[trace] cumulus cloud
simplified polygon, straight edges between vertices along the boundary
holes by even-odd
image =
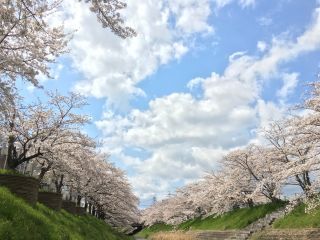
[[[206,23],[211,12],[209,0],[187,0],[171,1],[143,0],[139,1],[127,0],[127,7],[122,13],[126,20],[126,25],[133,27],[139,33],[137,37],[124,40],[119,38],[106,29],[102,29],[96,18],[85,5],[84,1],[65,1],[64,13],[56,16],[64,18],[67,30],[77,29],[70,44],[71,55],[74,68],[82,73],[83,79],[76,84],[75,89],[82,93],[99,98],[106,98],[108,103],[120,108],[126,108],[130,99],[136,96],[145,96],[144,91],[137,86],[142,80],[156,72],[159,67],[172,61],[179,59],[189,51],[189,39],[196,33],[213,33],[213,27]]]
[[[208,25],[207,20],[211,13],[210,5],[207,0],[200,0],[196,1],[192,0],[176,0],[174,1],[169,1],[169,7],[171,11],[175,14],[176,18],[176,27],[180,30],[185,33],[206,32],[213,32],[213,26]]]
[[[294,39],[273,38],[265,52],[260,56],[253,56],[243,52],[238,52],[230,56],[228,65],[222,74],[214,72],[208,77],[191,79],[188,84],[189,90],[198,87],[202,93],[200,98],[193,96],[192,92],[173,93],[150,101],[147,110],[132,109],[127,115],[106,114],[104,118],[96,123],[104,134],[105,150],[110,152],[114,148],[118,148],[118,161],[129,162],[136,174],[131,177],[136,191],[144,198],[151,197],[155,190],[159,193],[164,194],[173,189],[180,180],[180,184],[199,178],[204,172],[215,168],[218,160],[231,149],[248,144],[251,141],[258,141],[256,134],[257,128],[264,126],[274,119],[281,117],[286,106],[273,102],[263,100],[261,96],[265,82],[275,79],[283,78],[283,86],[278,92],[279,98],[286,99],[296,86],[298,79],[298,73],[287,73],[282,66],[307,52],[314,51],[320,49],[320,12],[318,8],[314,15],[313,21],[303,34]],[[137,148],[147,153],[143,159],[132,158],[125,151],[131,148]],[[140,183],[138,179],[149,179]]]
[[[122,13],[126,20],[126,24],[134,28],[139,33],[137,37],[124,40],[120,39],[106,29],[102,29],[96,18],[85,5],[85,1],[64,1],[64,12],[60,12],[57,17],[49,20],[54,23],[59,23],[63,17],[67,30],[72,31],[77,29],[70,44],[71,54],[73,65],[84,77],[76,83],[75,90],[87,95],[107,99],[108,104],[126,110],[131,99],[147,95],[138,85],[142,81],[157,71],[159,67],[181,58],[189,51],[193,42],[189,40],[197,34],[205,35],[214,33],[214,27],[208,23],[211,12],[212,5],[219,9],[234,2],[243,7],[255,5],[255,0],[179,0],[173,1],[159,0],[143,0],[139,1],[127,0],[127,8]]]

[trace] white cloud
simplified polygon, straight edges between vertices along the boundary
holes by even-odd
[[[247,53],[243,51],[238,51],[240,52],[236,52],[230,55],[229,58],[229,62],[233,62],[234,61],[238,58],[243,56]]]
[[[235,147],[246,145],[249,141],[258,140],[255,135],[256,129],[264,126],[272,120],[281,117],[286,105],[263,101],[261,95],[265,82],[282,77],[285,83],[278,93],[280,98],[285,99],[295,87],[298,75],[294,73],[287,73],[282,66],[288,62],[307,52],[318,50],[320,46],[320,11],[316,9],[313,22],[302,35],[293,40],[274,38],[262,56],[251,56],[242,52],[234,54],[230,58],[229,64],[221,75],[214,71],[209,78],[196,78],[187,83],[190,90],[198,86],[202,93],[201,98],[195,98],[190,92],[180,93],[175,93],[150,101],[148,109],[144,110],[134,109],[126,116],[108,114],[96,124],[104,133],[105,149],[111,151],[114,147],[120,149],[122,158],[126,158],[125,149],[130,148],[138,148],[148,152],[148,156],[144,160],[131,159],[129,164],[133,164],[136,173],[133,184],[137,192],[143,197],[152,196],[147,192],[152,189],[164,193],[170,191],[180,178],[184,182],[188,182],[201,176],[204,172],[214,168],[216,163],[224,153]],[[145,183],[136,183],[137,179],[150,179]]]
[[[196,1],[192,0],[176,0],[174,1],[169,1],[169,6],[171,11],[175,14],[176,18],[176,27],[182,31],[186,33],[207,32],[213,32],[213,27],[207,24],[207,20],[211,13],[209,1],[205,0],[200,0]]]
[[[283,83],[283,85],[281,89],[277,92],[277,96],[279,97],[281,101],[285,101],[290,94],[293,93],[298,83],[299,74],[298,73],[294,73],[288,74],[289,73],[284,73],[282,77]]]
[[[130,99],[139,96],[145,96],[145,92],[138,86],[140,82],[157,71],[160,66],[181,58],[193,47],[193,38],[195,34],[214,34],[214,27],[208,23],[211,12],[211,4],[219,8],[235,2],[244,7],[255,5],[255,0],[217,0],[213,1],[207,0],[179,0],[173,1],[159,0],[143,0],[139,1],[127,0],[127,9],[121,12],[126,19],[126,24],[133,27],[138,33],[137,37],[124,40],[118,38],[107,29],[102,29],[94,14],[90,12],[84,1],[64,1],[64,12],[56,15],[57,19],[53,18],[49,21],[54,23],[61,22],[61,18],[65,18],[64,24],[68,30],[78,29],[70,44],[71,54],[73,65],[83,76],[82,80],[78,81],[75,87],[76,90],[87,95],[107,99],[107,103],[122,109],[127,109]]]
[[[76,84],[75,88],[82,93],[99,98],[106,98],[109,103],[121,108],[126,108],[130,99],[136,96],[145,96],[144,91],[137,86],[142,80],[156,72],[159,67],[181,57],[189,51],[189,37],[196,33],[208,33],[213,31],[213,27],[206,23],[211,12],[209,0],[187,0],[171,1],[143,0],[139,1],[127,0],[127,8],[122,12],[126,20],[126,24],[134,28],[139,33],[137,37],[124,40],[117,37],[107,29],[102,29],[95,16],[89,11],[84,2],[66,1],[64,16],[66,19],[65,24],[68,30],[78,29],[70,44],[72,58],[74,67],[83,74],[84,79]]]
[[[258,41],[257,46],[257,47],[260,52],[264,52],[267,48],[267,44],[263,41]]]
[[[263,16],[265,17],[261,17],[258,19],[258,23],[262,26],[268,26],[272,24],[273,23],[273,19],[269,17]]]

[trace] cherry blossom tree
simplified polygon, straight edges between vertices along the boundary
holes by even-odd
[[[304,193],[308,195],[312,187],[312,181],[311,176],[313,172],[319,170],[319,153],[317,144],[314,140],[306,135],[306,129],[305,122],[308,117],[295,117],[281,122],[277,122],[272,124],[269,129],[265,131],[265,135],[273,147],[273,158],[275,163],[281,164],[280,168],[279,176],[283,179],[287,181],[287,184],[292,184],[300,186]]]
[[[272,149],[265,148],[261,146],[254,145],[250,145],[243,149],[239,149],[232,151],[223,158],[222,163],[225,168],[229,168],[228,172],[231,172],[230,179],[237,179],[238,182],[242,181],[246,183],[248,189],[243,189],[243,193],[250,193],[252,197],[261,194],[273,202],[280,200],[276,197],[280,190],[280,179],[277,179],[277,174],[279,170],[279,164],[274,160],[273,153]],[[249,205],[253,204],[253,199],[248,198]]]
[[[63,27],[52,27],[46,22],[46,18],[56,10],[61,1],[57,0],[51,1],[29,0],[7,1],[0,1],[0,70],[1,88],[2,92],[6,92],[4,87],[14,87],[13,83],[19,78],[30,82],[38,87],[38,81],[36,76],[41,73],[49,77],[48,65],[57,57],[66,51],[67,37],[63,31]]]
[[[132,231],[131,224],[138,222],[138,199],[133,193],[130,185],[123,172],[108,161],[108,156],[98,152],[93,148],[87,147],[81,148],[69,149],[70,155],[64,155],[60,162],[52,167],[46,178],[54,182],[57,192],[61,192],[62,189],[68,190],[70,199],[75,199],[78,206],[84,205],[88,212],[106,221],[111,225]]]
[[[66,52],[67,43],[72,37],[64,32],[63,23],[57,27],[49,23],[48,18],[62,6],[62,0],[18,0],[14,1],[8,0],[2,0],[0,3],[0,95],[2,103],[12,101],[13,94],[12,89],[14,89],[16,80],[21,79],[31,83],[35,86],[39,86],[39,74],[50,77],[49,70],[49,64],[54,62],[57,57]],[[104,28],[110,29],[113,33],[122,38],[133,37],[136,33],[132,28],[124,26],[124,22],[119,13],[120,10],[126,7],[125,3],[119,0],[83,0],[96,15],[98,20]]]
[[[299,186],[303,192],[308,211],[320,205],[319,195],[320,181],[320,127],[320,82],[315,82],[310,84],[311,89],[306,100],[301,104],[297,115],[289,115],[283,120],[274,122],[268,127],[262,130],[266,141],[270,144],[260,145],[251,145],[231,151],[220,160],[220,168],[205,176],[202,180],[189,184],[182,188],[177,190],[176,194],[154,204],[142,212],[142,221],[148,226],[158,222],[164,222],[168,224],[177,224],[187,219],[202,216],[222,214],[238,207],[250,206],[268,200],[272,202],[278,201],[278,197],[283,186],[290,184]]]
[[[89,117],[84,115],[75,113],[76,110],[84,106],[86,103],[85,99],[80,95],[73,93],[67,96],[63,96],[56,93],[48,93],[49,100],[46,104],[39,101],[37,103],[25,105],[18,102],[14,108],[8,107],[5,116],[0,123],[0,127],[2,134],[8,138],[8,154],[7,159],[8,167],[13,169],[23,163],[36,158],[46,158],[53,157],[59,151],[59,147],[68,143],[75,143],[79,144],[84,142],[83,134],[80,133],[80,127],[89,122]]]
[[[112,30],[111,31],[117,35],[122,38],[126,38],[131,37],[136,35],[136,33],[132,28],[124,26],[124,22],[119,13],[119,11],[127,7],[126,3],[122,1],[118,0],[82,0],[84,1],[91,4],[90,9],[93,12],[97,15],[97,18],[104,28],[108,28]]]
[[[39,180],[41,181],[46,173],[52,169],[62,168],[59,165],[65,166],[67,161],[70,165],[76,158],[83,164],[87,163],[89,159],[87,157],[88,153],[94,151],[96,145],[95,141],[86,135],[80,132],[72,131],[66,131],[63,137],[62,135],[59,144],[52,144],[53,146],[44,154],[39,155],[35,160],[38,164],[39,174]],[[78,159],[83,158],[82,161]]]

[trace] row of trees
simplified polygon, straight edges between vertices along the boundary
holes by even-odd
[[[42,185],[53,187],[56,192],[61,193],[67,191],[70,198],[76,198],[79,206],[82,201],[89,207],[94,214],[114,225],[124,227],[137,222],[138,208],[137,210],[138,200],[134,195],[124,173],[107,161],[108,156],[97,151],[96,141],[80,130],[90,121],[88,116],[78,113],[86,103],[85,99],[80,95],[73,93],[67,96],[62,96],[55,92],[47,95],[48,101],[44,103],[40,101],[26,105],[19,101],[15,101],[15,104],[3,109],[0,120],[0,134],[4,140],[9,139],[4,142],[7,149],[6,165],[11,169],[16,169],[23,166],[30,174],[39,178]]]
[[[320,165],[319,152],[320,140],[320,81],[310,84],[311,89],[304,103],[294,109],[298,114],[291,115],[280,121],[274,122],[261,131],[265,141],[261,145],[251,144],[243,148],[236,149],[230,152],[221,160],[219,169],[208,175],[198,182],[190,184],[178,190],[174,196],[156,203],[143,212],[143,220],[147,226],[157,222],[163,222],[171,224],[176,224],[191,218],[207,214],[221,214],[237,207],[252,206],[257,203],[269,201],[273,202],[278,201],[284,187],[288,185],[294,185],[297,189],[313,207],[319,205],[318,196],[320,181],[319,175]]]
[[[74,93],[64,96],[54,92],[48,93],[46,102],[39,101],[25,105],[23,99],[19,97],[15,84],[18,79],[32,84],[37,87],[41,87],[39,83],[39,76],[43,75],[50,78],[50,66],[59,56],[67,51],[67,43],[72,37],[72,33],[66,33],[62,23],[57,25],[50,24],[50,17],[63,6],[63,0],[2,0],[0,4],[0,138],[3,147],[7,149],[6,165],[11,169],[23,168],[33,175],[38,177],[42,185],[53,186],[57,193],[68,191],[70,198],[76,198],[78,203],[85,203],[92,213],[106,220],[113,225],[120,227],[125,227],[136,221],[138,200],[134,195],[128,182],[123,172],[108,162],[107,156],[99,152],[95,141],[81,130],[90,120],[88,116],[79,114],[81,108],[87,104],[85,99],[79,95]],[[120,0],[105,1],[101,0],[83,0],[84,7],[88,6],[102,26],[122,38],[133,37],[136,33],[132,28],[124,26],[124,22],[119,13],[121,9],[125,8],[126,4]]]

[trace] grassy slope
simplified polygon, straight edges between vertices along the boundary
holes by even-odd
[[[238,229],[242,229],[247,226],[251,223],[263,217],[267,214],[272,212],[281,207],[284,206],[284,203],[268,203],[268,204],[256,206],[251,208],[240,208],[217,217],[213,216],[210,216],[204,219],[196,219],[183,223],[179,225],[178,229],[185,230],[217,230]]]
[[[164,232],[173,230],[173,226],[164,224],[162,223],[158,223],[160,224],[156,224],[144,229],[137,234],[136,236],[144,238],[146,238],[151,235],[158,232]]]
[[[283,218],[276,221],[273,225],[274,228],[284,229],[289,228],[299,229],[306,228],[320,228],[320,210],[319,208],[315,210],[311,213],[309,214],[305,213],[305,206],[306,205],[302,204],[298,206],[293,210],[293,211]]]
[[[217,217],[214,216],[210,216],[204,219],[199,218],[187,221],[177,226],[176,230],[218,230],[237,229],[241,229],[260,218],[264,217],[265,215],[274,211],[283,206],[284,206],[284,203],[268,203],[268,204],[256,206],[251,208],[243,208],[235,210]],[[152,226],[141,231],[137,236],[143,237],[147,237],[155,233],[162,231],[169,231],[173,229],[171,225],[157,224]]]
[[[7,189],[0,187],[0,239],[7,240],[60,240],[82,240],[86,239],[95,240],[123,240],[132,239],[116,232],[109,226],[103,222],[91,216],[75,216],[64,211],[57,212],[50,209],[41,204],[37,204],[34,208],[29,205],[9,192]]]

